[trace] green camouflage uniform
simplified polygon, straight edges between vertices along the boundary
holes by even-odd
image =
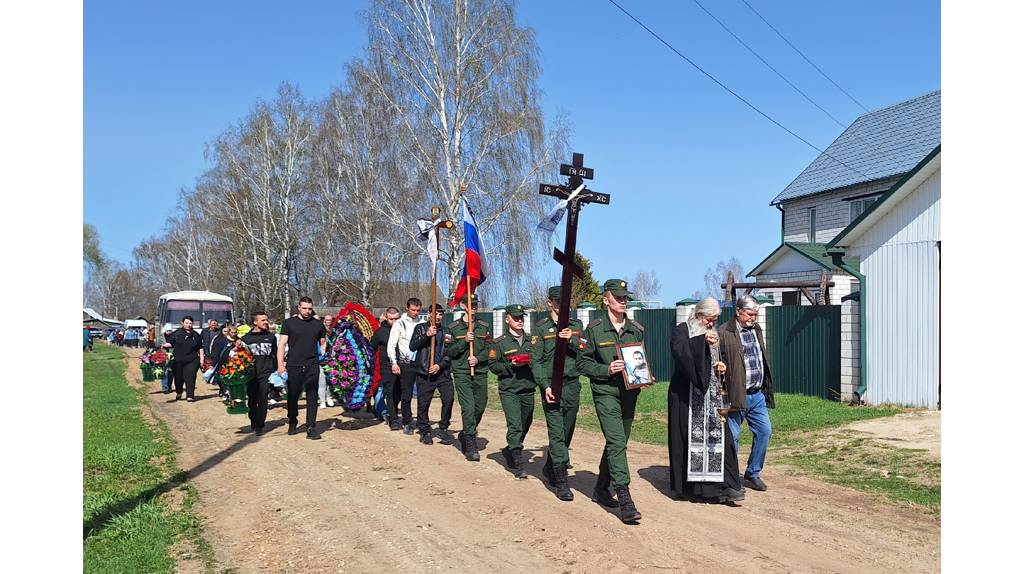
[[[469,344],[464,338],[469,328],[464,317],[449,324],[447,329],[453,338],[446,351],[452,362],[452,372],[462,417],[463,433],[472,437],[477,436],[477,427],[483,415],[487,404],[488,352],[490,341],[490,328],[486,321],[474,320],[474,351],[478,362],[475,368],[475,376],[470,376],[469,355]]]
[[[572,317],[568,323],[568,328],[572,330],[573,336],[568,342],[560,400],[556,403],[549,403],[543,399],[543,390],[550,387],[553,369],[555,348],[558,336],[556,324],[549,315],[537,322],[532,329],[534,345],[531,351],[531,365],[535,380],[542,390],[542,405],[547,425],[549,444],[548,457],[544,466],[550,470],[551,465],[567,466],[569,462],[568,450],[574,433],[579,406],[580,388],[579,373],[576,363],[576,353],[579,348],[579,339],[583,329],[582,322]]]
[[[499,394],[507,425],[507,444],[509,451],[521,450],[533,418],[536,384],[530,365],[513,366],[509,357],[518,354],[530,354],[532,346],[531,336],[524,332],[521,343],[509,333],[494,339],[488,351],[488,364],[490,371],[498,376]]]

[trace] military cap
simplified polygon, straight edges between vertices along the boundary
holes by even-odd
[[[508,315],[516,316],[520,316],[525,315],[525,307],[520,304],[510,304],[505,307],[505,310]]]
[[[628,286],[626,280],[616,279],[609,279],[604,283],[603,290],[606,291],[610,291],[614,296],[619,297],[623,296],[632,298],[632,294],[628,290]]]
[[[547,294],[548,298],[554,300],[560,300],[561,287],[557,285],[549,287]]]
[[[478,305],[479,303],[479,298],[477,294],[473,293],[471,296],[471,300],[474,305]],[[469,298],[469,294],[467,294],[462,296],[461,302],[465,304],[468,296]]]

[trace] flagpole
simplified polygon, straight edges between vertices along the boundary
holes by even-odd
[[[431,292],[432,298],[432,303],[429,312],[431,326],[436,329],[436,323],[434,310],[436,303],[436,286],[437,282],[436,271],[436,263],[434,266]],[[434,365],[436,334],[431,339],[430,352],[428,368]],[[440,234],[435,232],[435,237],[438,254],[440,250]]]
[[[468,332],[474,332],[474,324],[472,304],[472,287],[470,278],[467,272],[466,280],[467,292],[466,299],[467,305],[466,309],[467,317]],[[474,356],[474,340],[469,340],[469,356]],[[475,376],[475,367],[470,364],[470,372],[471,376]]]

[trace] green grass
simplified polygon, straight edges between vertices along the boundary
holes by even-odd
[[[823,480],[865,491],[881,493],[893,500],[915,503],[937,512],[940,508],[940,487],[941,465],[922,451],[892,447],[851,431],[831,432],[836,428],[855,421],[895,415],[906,410],[899,407],[850,406],[843,403],[799,395],[779,393],[775,395],[776,408],[770,411],[773,433],[769,454],[770,461],[789,465]],[[642,391],[639,396],[630,441],[667,446],[667,402],[668,382],[662,382]],[[577,423],[580,428],[600,433],[600,426],[593,405],[589,384],[584,377],[581,392],[581,405]],[[496,379],[491,375],[488,407],[500,411]],[[745,424],[740,439],[741,451],[751,444],[753,438]]]
[[[100,343],[95,345],[95,352],[83,354],[84,395],[83,518],[84,553],[83,560],[84,571],[100,573],[151,572],[175,572],[175,560],[170,551],[177,540],[187,539],[208,572],[215,569],[212,550],[202,537],[201,520],[191,509],[196,497],[195,490],[184,482],[186,478],[176,465],[176,446],[166,425],[149,425],[139,411],[145,390],[131,388],[125,379],[123,352],[115,347]],[[175,492],[181,501],[178,508],[172,508],[167,493]]]

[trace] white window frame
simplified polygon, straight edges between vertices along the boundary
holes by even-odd
[[[878,200],[881,194],[858,198],[849,200],[849,222],[852,223],[858,216],[869,208],[874,202]]]

